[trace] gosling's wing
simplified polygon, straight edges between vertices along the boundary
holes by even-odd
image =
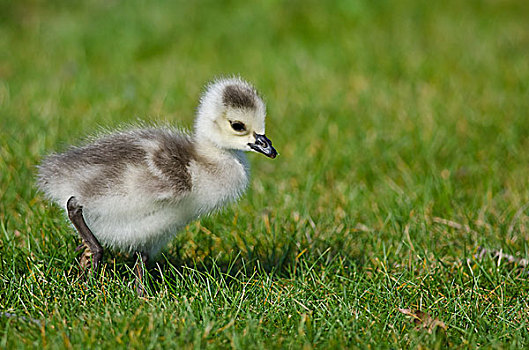
[[[128,131],[104,136],[84,146],[70,148],[65,153],[53,154],[44,159],[39,167],[37,183],[39,188],[60,205],[64,205],[70,196],[75,196],[82,202],[110,196],[121,196],[140,201],[145,198],[176,199],[183,197],[191,190],[191,177],[188,170],[188,165],[194,155],[192,143],[188,136],[171,130],[153,128]]]
[[[145,129],[141,131],[140,143],[142,148],[145,152],[145,160],[148,167],[149,179],[152,181],[151,186],[170,199],[178,199],[186,195],[192,190],[192,179],[189,167],[191,162],[196,159],[193,143],[188,135],[167,129]]]

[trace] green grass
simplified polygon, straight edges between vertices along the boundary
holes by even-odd
[[[416,348],[455,347],[520,348],[529,346],[529,268],[485,255],[481,260],[473,256],[480,246],[522,258],[529,258],[529,60],[528,1],[496,1],[266,1],[258,4],[244,1],[83,1],[5,1],[0,2],[0,339],[0,348],[220,348]],[[268,102],[267,134],[281,154],[276,160],[250,154],[253,169],[250,189],[241,201],[218,214],[188,225],[151,269],[146,299],[136,298],[131,259],[112,253],[107,254],[102,275],[83,278],[74,252],[79,240],[63,214],[34,189],[35,166],[44,154],[61,149],[99,130],[142,120],[170,122],[190,129],[198,97],[205,81],[222,74],[238,74],[255,83]],[[419,309],[443,321],[448,329],[420,330],[398,308]]]

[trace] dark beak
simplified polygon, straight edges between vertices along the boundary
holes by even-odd
[[[254,133],[255,139],[255,143],[248,143],[251,149],[252,149],[269,157],[273,159],[277,156],[277,151],[272,147],[272,143],[265,135],[261,135]]]

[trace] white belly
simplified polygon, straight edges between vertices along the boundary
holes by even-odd
[[[100,201],[95,201],[84,207],[83,214],[88,226],[102,245],[126,252],[143,252],[153,257],[174,238],[178,231],[190,222],[221,207],[237,197],[232,190],[228,191],[225,186],[215,186],[211,183],[206,187],[198,187],[192,192],[176,202],[145,197],[141,198],[124,196],[114,197],[106,197]],[[242,192],[243,187],[237,193]]]
[[[179,203],[172,203],[164,201],[144,200],[137,198],[117,197],[107,198],[99,203],[93,203],[88,207],[84,207],[83,213],[86,223],[102,245],[126,252],[143,252],[151,256],[156,255],[163,247],[169,243],[179,230],[192,220],[196,219],[196,206],[191,198],[183,198]]]

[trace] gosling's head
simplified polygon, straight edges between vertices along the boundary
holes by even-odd
[[[200,140],[208,140],[221,149],[232,150],[253,151],[261,153],[271,158],[275,158],[278,154],[272,146],[272,142],[265,136],[265,126],[266,108],[264,103],[253,86],[239,78],[230,78],[228,79],[221,79],[209,84],[201,98],[195,123],[195,137]]]

